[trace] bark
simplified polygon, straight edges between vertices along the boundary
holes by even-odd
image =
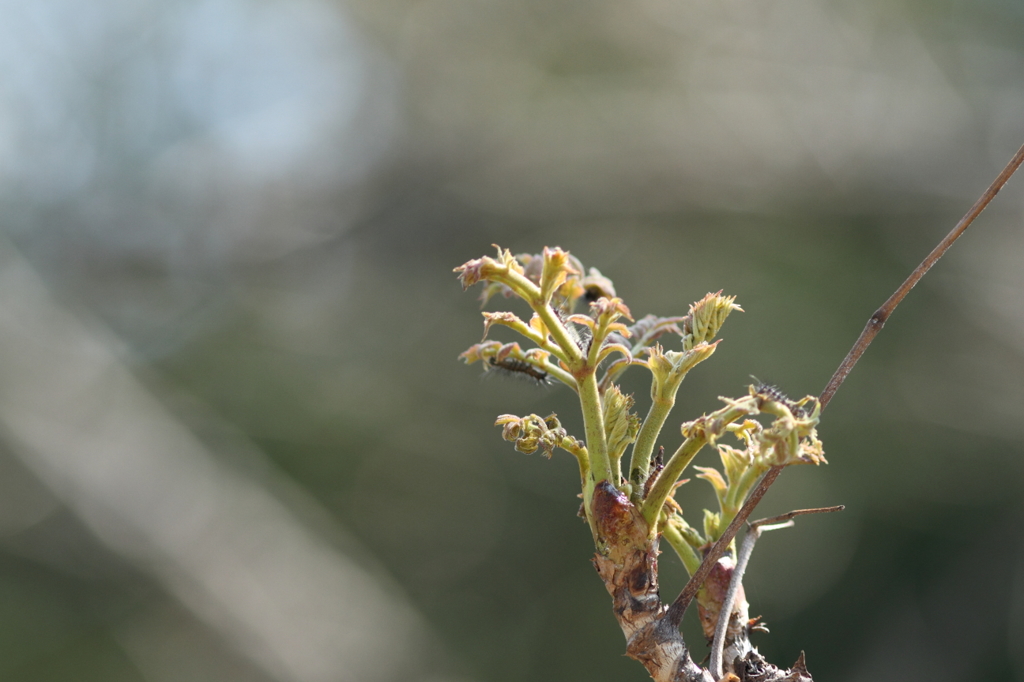
[[[598,549],[593,562],[612,599],[614,613],[627,641],[627,655],[642,663],[655,682],[715,682],[711,674],[693,661],[688,648],[679,631],[666,616],[669,607],[660,599],[658,580],[658,538],[650,533],[639,511],[621,491],[605,481],[596,485],[592,509]],[[749,643],[751,624],[745,614],[745,600],[738,600],[744,609],[729,614],[737,621],[726,650],[724,680],[744,682],[812,682],[801,657],[791,670],[782,670],[766,661]],[[716,579],[728,581],[726,574],[731,574],[731,557]]]
[[[725,597],[734,574],[735,559],[727,553],[718,560],[698,594],[697,599],[700,622],[707,642],[712,642]],[[723,668],[726,673],[733,671],[733,661],[745,658],[753,649],[750,639],[750,633],[756,622],[750,620],[748,604],[741,584],[735,598],[735,602],[729,614],[729,626],[727,630],[723,650]]]

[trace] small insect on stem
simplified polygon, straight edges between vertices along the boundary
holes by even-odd
[[[491,356],[489,359],[489,367],[500,374],[516,378],[524,378],[541,385],[548,385],[551,379],[549,374],[535,367],[524,361],[513,358],[506,358],[499,360]]]
[[[757,395],[769,400],[780,403],[786,406],[796,415],[801,416],[805,416],[807,412],[805,408],[789,398],[780,388],[774,385],[763,382],[752,376],[751,378],[755,381],[754,389]]]
[[[791,402],[787,395],[777,386],[760,380],[753,376],[751,376],[755,383],[755,389],[756,393],[767,398],[778,402],[787,403]]]

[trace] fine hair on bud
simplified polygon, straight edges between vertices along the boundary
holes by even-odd
[[[584,326],[575,324],[569,320],[562,310],[555,308],[554,312],[565,328],[570,339],[583,353],[588,353],[593,340],[593,335],[590,329]]]
[[[491,357],[488,361],[489,371],[516,379],[523,379],[541,386],[546,386],[550,384],[551,378],[549,374],[537,368],[522,360],[511,358],[498,359]]]

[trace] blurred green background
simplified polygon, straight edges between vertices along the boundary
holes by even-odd
[[[4,4],[0,41],[0,527],[0,680],[377,682],[381,681],[644,680],[643,667],[630,660],[592,565],[590,534],[578,518],[576,462],[516,454],[491,424],[498,413],[557,412],[573,434],[583,432],[569,392],[489,379],[455,360],[482,332],[476,292],[462,293],[451,268],[501,245],[522,253],[558,244],[611,278],[635,314],[677,315],[710,290],[735,294],[746,312],[729,318],[718,353],[685,381],[673,423],[716,409],[718,395],[740,395],[753,375],[797,396],[820,391],[870,315],[960,217],[1024,140],[1024,4],[1007,0],[589,0],[45,0]],[[829,407],[819,430],[830,465],[786,471],[758,514],[845,503],[846,511],[764,536],[751,563],[747,596],[772,630],[755,641],[771,661],[788,666],[803,649],[815,679],[845,681],[1023,679],[1024,635],[1024,195],[1018,178],[903,304]],[[677,495],[693,524],[711,500],[709,486],[695,481]],[[662,562],[664,597],[680,589],[686,576],[668,552]],[[645,411],[647,387],[638,371],[626,384]],[[695,622],[683,626],[702,657]]]

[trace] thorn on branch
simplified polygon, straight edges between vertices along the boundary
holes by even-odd
[[[724,599],[720,607],[719,616],[710,652],[709,670],[715,680],[723,680],[723,655],[725,638],[736,597],[742,584],[743,577],[755,544],[762,532],[793,526],[795,517],[807,514],[827,513],[844,510],[844,505],[827,507],[795,510],[777,516],[761,519],[749,524],[749,528],[739,551],[736,564]],[[802,655],[797,664],[802,664],[803,659]]]

